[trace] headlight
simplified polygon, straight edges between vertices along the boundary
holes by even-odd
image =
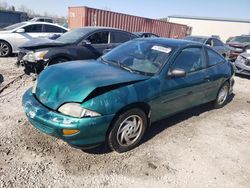
[[[37,86],[37,78],[32,88],[32,93],[35,94]]]
[[[39,60],[43,60],[45,55],[47,54],[48,50],[44,50],[46,51],[41,51],[37,52],[31,51],[26,54],[23,58],[24,61],[35,62]]]
[[[80,107],[82,106],[78,103],[67,103],[63,105],[57,110],[63,114],[68,115],[74,117],[79,117],[77,118],[86,117],[93,117],[100,116],[100,114],[96,112]]]
[[[246,49],[246,52],[249,53],[250,53],[250,49]]]

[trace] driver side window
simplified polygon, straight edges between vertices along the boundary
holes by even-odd
[[[87,40],[91,42],[91,44],[108,44],[109,40],[109,32],[107,31],[102,31],[104,32],[99,32],[95,33],[87,38]]]
[[[202,48],[194,47],[190,48],[187,48],[183,50],[182,51],[177,57],[174,62],[171,68],[171,70],[178,69],[182,69],[187,73],[188,73],[200,70],[206,67],[205,61],[204,61],[202,57],[203,57],[202,52]]]

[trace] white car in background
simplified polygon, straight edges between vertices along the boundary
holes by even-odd
[[[44,22],[21,22],[1,29],[0,34],[0,57],[4,57],[8,56],[13,53],[18,53],[19,49],[17,48],[29,40],[36,38],[47,38],[51,37],[56,34],[56,35],[64,33],[68,31],[68,29],[63,27],[56,24]]]

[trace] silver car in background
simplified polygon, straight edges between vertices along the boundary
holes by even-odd
[[[21,22],[1,29],[0,34],[0,57],[6,57],[12,54],[13,53],[18,53],[19,49],[17,48],[29,40],[36,38],[47,38],[52,36],[56,34],[60,34],[64,33],[68,31],[68,29],[63,27],[56,24],[43,22]]]
[[[193,41],[197,42],[210,46],[216,51],[226,58],[228,58],[229,57],[231,48],[225,44],[217,37],[213,37],[199,36],[188,36],[183,39],[185,40]]]
[[[241,74],[250,76],[250,49],[247,49],[245,53],[241,53],[240,56],[239,54],[235,62],[234,63],[236,68],[236,72],[237,74]]]

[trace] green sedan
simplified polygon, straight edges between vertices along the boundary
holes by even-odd
[[[118,152],[125,152],[137,146],[151,123],[160,120],[184,110],[212,101],[215,107],[219,108],[225,105],[232,90],[234,82],[234,67],[219,54],[209,47],[198,43],[175,39],[151,38],[130,41],[114,49],[97,60],[74,61],[49,67],[40,74],[33,88],[28,89],[23,97],[23,106],[30,123],[40,131],[59,138],[76,147],[85,148],[94,147],[106,142],[109,148]]]

